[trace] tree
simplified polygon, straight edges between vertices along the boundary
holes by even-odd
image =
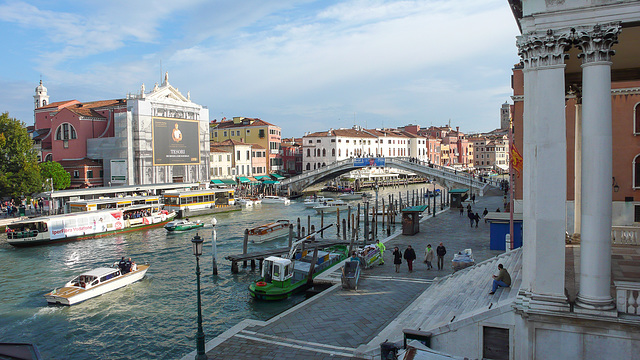
[[[0,197],[11,197],[17,199],[25,195],[29,195],[42,189],[42,183],[36,153],[33,149],[31,140],[23,122],[9,117],[7,112],[0,114]]]
[[[52,161],[48,161],[39,164],[41,177],[44,181],[43,190],[50,190],[50,185],[46,184],[47,179],[53,179],[54,187],[55,190],[66,189],[70,184],[70,174],[66,171],[64,169],[60,163]]]

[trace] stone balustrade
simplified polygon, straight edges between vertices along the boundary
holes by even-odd
[[[640,292],[640,282],[620,281],[614,281],[616,292],[616,301],[617,311],[620,313],[635,315],[640,315],[640,310],[639,306],[640,298],[639,300]]]
[[[634,226],[612,226],[611,234],[612,244],[617,245],[640,245],[640,227]]]

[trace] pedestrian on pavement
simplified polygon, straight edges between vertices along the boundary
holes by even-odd
[[[486,217],[488,213],[488,211],[486,207],[485,208],[483,212],[483,215],[482,215],[484,219],[485,224],[487,221]]]
[[[476,212],[474,216],[475,224],[476,229],[478,226],[478,224],[480,220],[480,215]]]
[[[462,205],[461,204],[459,209],[461,210],[459,210],[460,216],[462,216],[464,212],[464,209]]]
[[[399,273],[400,266],[402,262],[402,254],[397,246],[394,249],[393,253],[394,259],[395,268],[395,272]]]
[[[376,245],[378,248],[380,252],[380,264],[378,265],[384,265],[384,257],[383,259],[384,252],[386,249],[385,245],[381,242],[378,240],[376,240]]]
[[[509,287],[511,283],[511,279],[509,274],[502,264],[498,264],[499,273],[496,277],[496,275],[492,275],[493,281],[492,291],[489,294],[493,295],[499,287]]]
[[[404,259],[407,261],[408,265],[409,272],[412,273],[413,269],[413,262],[416,258],[416,255],[414,249],[410,246],[412,245],[408,245],[407,248],[404,253]]]
[[[436,249],[436,254],[438,258],[438,263],[437,261],[438,269],[438,270],[442,270],[443,268],[444,261],[444,257],[446,254],[446,249],[441,241],[439,245]]]
[[[471,198],[472,201],[475,205],[475,198],[476,198],[474,193],[473,195],[472,193]]]
[[[434,251],[431,246],[431,244],[428,244],[425,251],[425,262],[427,265],[427,270],[433,269],[432,262],[434,255]]]
[[[475,214],[471,211],[469,211],[467,215],[470,221],[470,227],[473,227],[473,225],[475,221]]]

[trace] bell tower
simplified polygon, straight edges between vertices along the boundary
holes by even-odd
[[[49,97],[47,94],[47,88],[43,86],[42,80],[41,79],[39,85],[35,88],[34,103],[35,109],[46,105],[49,104]]]

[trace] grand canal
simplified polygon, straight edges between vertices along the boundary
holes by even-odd
[[[196,231],[169,234],[162,228],[110,237],[22,249],[8,245],[4,234],[0,242],[0,342],[26,342],[36,344],[44,359],[176,359],[195,349],[196,309],[195,261],[190,240]],[[310,215],[312,224],[319,228],[320,219],[314,210],[305,208],[301,201],[295,201],[289,206],[265,204],[238,212],[216,214],[217,224],[218,275],[213,277],[211,249],[212,228],[202,228],[197,231],[205,240],[205,253],[201,258],[204,329],[208,341],[245,318],[265,320],[304,300],[304,294],[285,301],[268,303],[252,301],[246,288],[259,272],[241,268],[240,274],[231,274],[230,265],[225,256],[241,252],[243,229],[279,219],[294,220],[300,216],[304,227]],[[149,262],[152,266],[142,281],[71,307],[48,306],[43,295],[64,283],[79,272],[100,266],[107,266],[124,256],[131,257],[138,263]],[[288,240],[282,239],[260,244],[249,244],[249,251],[286,246]],[[390,193],[396,194],[427,186],[420,184],[380,190],[380,198]],[[213,215],[198,217],[208,223]],[[335,227],[329,235],[335,238]]]

